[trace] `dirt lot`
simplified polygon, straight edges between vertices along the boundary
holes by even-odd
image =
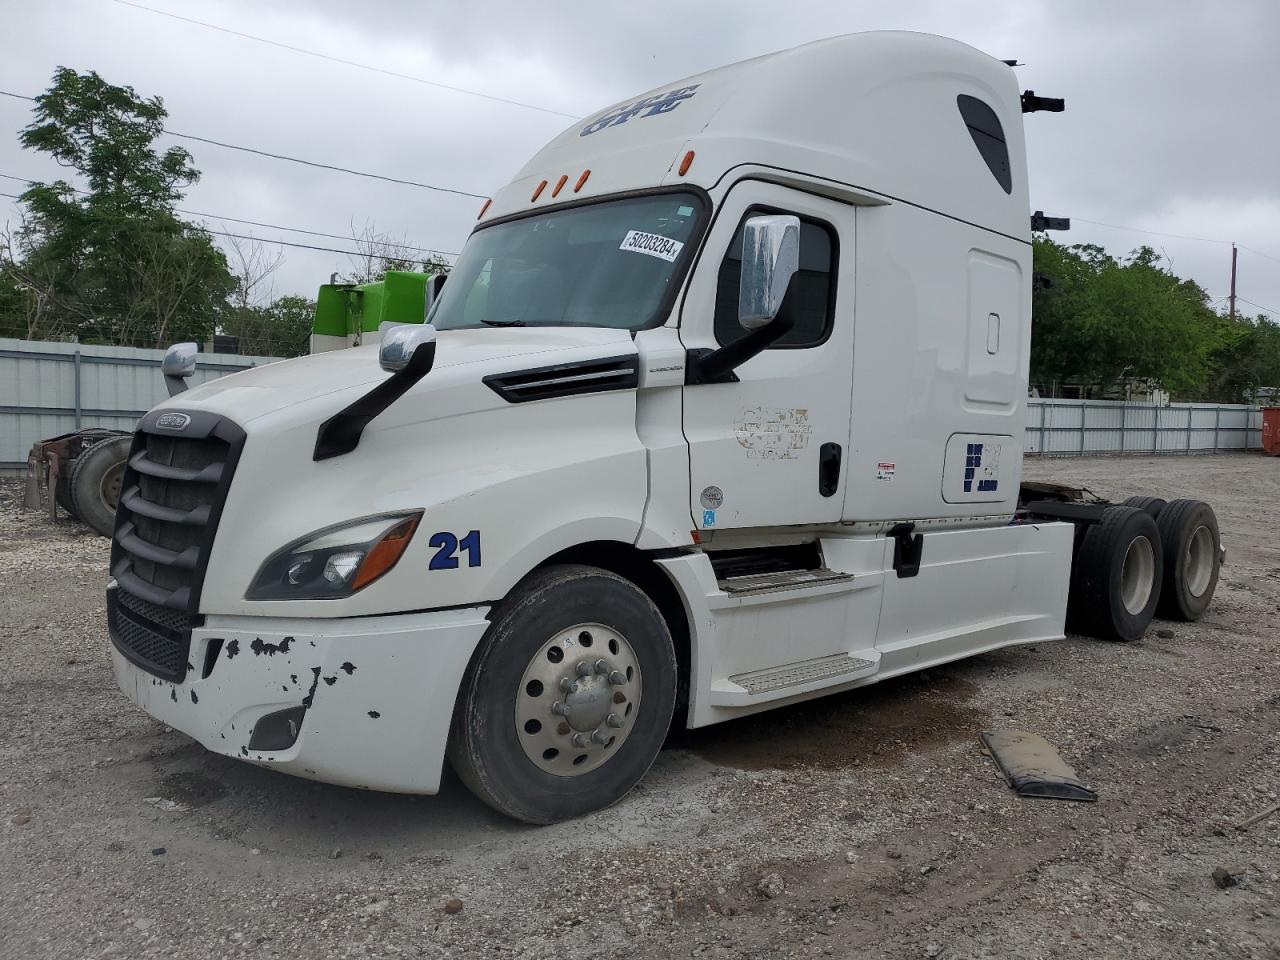
[[[1030,476],[1080,482],[1104,497],[1142,493],[1207,499],[1218,511],[1229,555],[1215,605],[1198,625],[1157,623],[1142,642],[1119,646],[1079,638],[990,654],[880,686],[673,739],[639,789],[615,808],[576,822],[536,830],[507,822],[476,803],[452,777],[438,798],[408,798],[316,785],[208,753],[138,711],[116,691],[110,674],[103,602],[107,545],[75,525],[19,515],[14,483],[0,490],[0,957],[147,957],[788,957],[1280,957],[1280,812],[1242,831],[1234,825],[1278,803],[1280,773],[1280,461],[1244,455],[1194,458],[1032,461]],[[1102,796],[1097,805],[1018,800],[977,745],[977,733],[991,725],[1019,726],[1047,736]],[[1219,866],[1236,872],[1235,885],[1219,890],[1211,876]]]

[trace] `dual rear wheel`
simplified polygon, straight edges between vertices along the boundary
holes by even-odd
[[[1157,613],[1167,618],[1194,622],[1202,616],[1216,588],[1221,551],[1218,527],[1212,509],[1204,502],[1189,500],[1166,502],[1157,498],[1133,497],[1124,504],[1106,507],[1098,520],[1086,526],[1078,538],[1071,579],[1067,623],[1071,631],[1110,640],[1130,642],[1142,636]]]

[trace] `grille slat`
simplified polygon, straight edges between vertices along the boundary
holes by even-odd
[[[244,438],[243,430],[224,418],[200,412],[191,412],[176,433],[169,418],[164,428],[157,421],[172,410],[149,413],[139,424],[125,472],[112,549],[111,570],[119,588],[109,592],[108,614],[111,639],[126,657],[158,676],[179,682],[185,675],[192,627],[202,622],[197,612],[204,574],[220,514]]]

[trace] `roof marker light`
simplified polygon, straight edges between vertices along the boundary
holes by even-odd
[[[568,177],[567,174],[562,174],[552,192],[552,197],[555,198],[559,193],[567,181]]]
[[[547,185],[548,181],[544,179],[538,184],[531,197],[531,202],[535,202]]]
[[[686,174],[692,163],[695,155],[695,151],[689,150],[684,156],[678,169],[678,175],[683,176]]]
[[[579,192],[586,182],[591,173],[591,169],[585,169],[580,176],[575,185],[574,192]]]
[[[492,198],[485,199],[485,201],[477,217],[477,220],[481,219],[485,214],[489,208],[492,202]]]

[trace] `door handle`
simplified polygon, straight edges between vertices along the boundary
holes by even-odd
[[[823,444],[820,449],[819,462],[819,477],[818,486],[820,494],[824,497],[832,497],[837,491],[839,482],[842,451],[841,444],[828,442]]]

